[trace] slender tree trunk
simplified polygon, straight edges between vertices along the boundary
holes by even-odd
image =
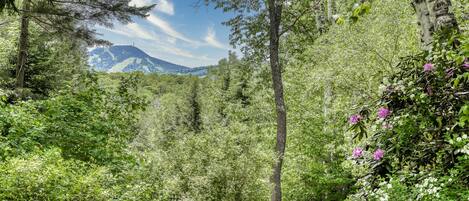
[[[326,29],[325,24],[325,13],[326,15],[325,10],[324,0],[315,0],[317,1],[313,1],[314,5],[313,9],[315,12],[315,17],[316,27],[319,31],[321,34],[325,32]]]
[[[332,79],[328,79],[324,87],[323,107],[323,114],[324,122],[323,131],[325,134],[328,130],[326,125],[330,125],[329,116],[329,112],[330,114],[329,108],[331,108],[331,105],[333,101],[333,84],[331,80]]]
[[[425,1],[429,15],[430,18],[429,18],[432,25],[435,26],[436,17],[433,7],[434,9],[435,1],[437,0],[425,0]]]
[[[28,54],[28,50],[29,32],[28,27],[29,29],[29,16],[30,4],[30,0],[24,0],[22,5],[23,11],[21,18],[21,22],[20,33],[19,41],[18,58],[16,68],[16,88],[19,89],[24,87],[25,70]]]
[[[190,120],[190,126],[191,130],[195,133],[199,133],[201,129],[201,123],[200,110],[200,106],[198,100],[198,84],[199,86],[198,80],[195,80],[194,79],[189,101],[191,107]]]
[[[334,21],[333,16],[336,12],[336,9],[335,0],[327,0],[327,16],[329,23],[333,23]]]
[[[433,37],[432,37],[434,29],[434,24],[432,23],[430,10],[427,3],[427,0],[413,0],[412,4],[416,12],[419,26],[420,24],[421,34],[421,39],[422,49],[429,51],[432,47],[432,43]]]
[[[268,4],[270,23],[270,43],[269,47],[270,55],[270,61],[275,99],[277,114],[277,134],[276,149],[277,159],[274,164],[273,169],[272,181],[274,185],[274,187],[271,198],[272,201],[282,201],[281,180],[281,173],[285,149],[287,129],[286,128],[286,109],[284,100],[282,76],[279,58],[279,32],[283,2],[279,0],[269,0]]]

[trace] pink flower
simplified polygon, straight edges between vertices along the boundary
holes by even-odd
[[[384,150],[380,149],[378,149],[374,152],[373,156],[374,160],[378,161],[382,159],[384,156]]]
[[[387,118],[390,114],[391,113],[390,110],[384,107],[382,107],[378,109],[378,117],[383,119]]]
[[[434,67],[432,63],[427,63],[423,66],[424,72],[428,72],[433,70],[433,66]]]
[[[363,154],[363,149],[359,147],[358,147],[354,149],[353,152],[353,158],[360,158]]]
[[[469,63],[465,63],[462,65],[464,69],[469,70]]]
[[[350,116],[349,121],[350,124],[354,125],[357,124],[360,120],[361,122],[362,116],[360,115],[357,114]]]

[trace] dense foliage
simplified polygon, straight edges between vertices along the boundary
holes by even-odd
[[[96,73],[88,70],[86,48],[83,42],[67,36],[50,35],[37,24],[30,24],[29,54],[24,88],[19,94],[14,85],[19,30],[18,15],[1,15],[0,37],[0,200],[268,200],[271,195],[272,166],[276,160],[275,143],[276,113],[268,60],[264,59],[266,32],[264,23],[243,24],[263,37],[242,42],[247,53],[242,59],[231,52],[203,77],[131,73]],[[287,7],[282,23],[287,24],[293,19],[297,20],[280,40],[280,57],[283,69],[286,102],[288,114],[288,133],[282,181],[284,200],[468,200],[469,184],[469,38],[467,34],[467,0],[455,0],[453,9],[461,30],[449,33],[435,33],[433,51],[421,51],[415,12],[408,1],[384,0],[374,1],[337,0],[334,14],[322,22],[315,7],[331,1],[296,1]],[[7,1],[0,1],[0,8],[13,9]],[[262,12],[256,19],[265,20]],[[215,1],[230,4],[237,1]]]
[[[467,35],[456,35],[449,40],[435,46],[431,54],[423,54],[403,58],[399,66],[399,71],[384,82],[382,86],[383,94],[380,100],[363,109],[360,113],[351,117],[350,121],[358,139],[369,137],[358,144],[354,152],[352,165],[359,169],[355,174],[360,178],[358,184],[360,191],[352,197],[370,197],[376,199],[383,197],[394,200],[464,200],[469,198],[466,190],[469,184],[467,175],[469,166],[467,152],[468,136],[467,111],[469,66],[466,59],[469,55]],[[382,150],[382,157],[377,157],[377,149]],[[455,40],[459,41],[457,48],[452,47]],[[379,107],[376,114],[374,107]]]
[[[78,40],[72,39],[62,39],[53,37],[41,30],[39,26],[33,24],[30,28],[30,33],[28,67],[26,70],[24,96],[37,99],[46,97],[52,92],[63,89],[65,82],[69,81],[75,75],[86,72],[86,55],[83,48]],[[0,88],[10,91],[14,89],[15,81],[15,66],[17,62],[16,56],[17,37],[19,33],[19,23],[14,17],[3,15],[7,23],[0,27],[2,31],[0,34],[0,44],[2,48],[0,52]]]

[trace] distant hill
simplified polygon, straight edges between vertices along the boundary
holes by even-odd
[[[150,56],[143,51],[136,47],[127,45],[116,45],[116,46],[96,48],[89,52],[89,63],[93,70],[108,72],[127,72],[140,71],[146,73],[180,74],[201,76],[206,75],[209,67],[204,67],[192,68],[175,64],[159,59]]]

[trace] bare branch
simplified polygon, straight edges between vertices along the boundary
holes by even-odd
[[[302,17],[308,12],[306,11],[310,11],[310,8],[309,7],[305,7],[307,8],[301,12],[292,23],[293,24],[291,24],[284,29],[280,32],[279,36],[281,36],[292,29],[297,23],[300,19]]]
[[[0,26],[3,26],[8,24],[12,21],[7,21],[9,20],[1,22],[0,21]]]

